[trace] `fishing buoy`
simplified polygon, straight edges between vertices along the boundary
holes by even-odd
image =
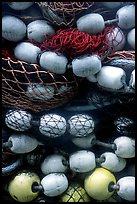
[[[86,150],[80,150],[74,153],[69,156],[69,164],[70,168],[72,171],[81,173],[88,172],[92,170],[96,167],[95,158],[95,154],[93,152]]]
[[[85,190],[79,183],[73,182],[74,183],[70,183],[70,185],[69,185],[67,190],[59,197],[59,202],[91,202],[91,198],[90,197],[86,192]]]
[[[100,14],[96,13],[90,13],[92,14],[88,14],[81,17],[76,21],[77,29],[82,32],[85,32],[89,34],[95,34],[99,33],[103,31],[105,27],[104,19],[103,18]]]
[[[116,146],[115,154],[120,157],[125,158],[131,158],[135,157],[135,140],[131,138],[124,136],[123,136],[116,138],[114,141],[114,143]]]
[[[41,180],[41,185],[43,188],[43,192],[46,196],[53,197],[58,196],[65,192],[68,187],[68,180],[66,176],[64,175],[66,174],[60,173],[51,173],[47,175]]]
[[[37,21],[33,21],[27,25],[27,35],[28,39],[32,39],[36,41],[37,42],[42,43],[46,38],[45,36],[47,35],[52,36],[55,32],[54,28],[50,25],[50,23],[45,20],[35,20]]]
[[[96,55],[92,55],[90,56],[83,56],[72,60],[72,68],[73,72],[76,76],[83,77],[87,77],[91,75],[95,75],[96,73],[100,71],[102,66],[100,57]]]
[[[29,172],[22,171],[22,172],[17,173],[14,177],[9,183],[8,187],[8,191],[12,198],[17,201],[20,202],[29,202],[35,199],[39,194],[39,192],[33,192],[32,189],[33,184],[36,183],[39,185],[40,183],[40,179],[38,175],[36,173],[27,171]]]
[[[32,6],[34,2],[8,2],[8,6],[15,10],[24,10]]]
[[[123,32],[119,27],[115,27],[106,34],[106,37],[109,42],[109,46],[112,50],[114,52],[122,50],[124,48],[126,41],[126,40],[125,36]]]
[[[124,177],[118,180],[117,183],[117,184],[119,188],[117,191],[117,194],[122,198],[128,201],[134,201],[135,199],[135,177],[131,176],[128,176]]]
[[[70,118],[67,122],[68,122],[68,129],[67,129],[69,133],[75,137],[82,137],[86,136],[90,133],[93,132],[95,124],[94,125],[94,121],[92,117],[84,114],[78,114],[76,115],[75,115],[71,117]]]
[[[113,9],[118,7],[121,6],[122,2],[101,2],[103,6],[104,6],[110,9]]]
[[[119,172],[123,170],[125,168],[126,164],[126,160],[123,158],[118,157],[117,155],[111,152],[106,152],[102,154],[101,153],[99,160],[101,160],[101,162],[99,162],[101,166],[102,167],[107,169],[112,172]]]
[[[135,49],[135,28],[132,29],[132,31],[131,29],[127,35],[127,41],[130,46],[134,51]]]
[[[29,42],[22,42],[18,44],[17,45],[14,50],[14,54],[17,59],[30,63],[37,63],[37,58],[38,56],[41,52],[40,48],[36,46]]]
[[[68,60],[64,55],[50,51],[47,51],[43,52],[40,56],[39,63],[42,68],[54,73],[59,74],[64,74],[66,71]]]
[[[26,35],[26,26],[24,22],[20,19],[14,16],[10,15],[6,15],[2,17],[2,37],[7,40],[11,41],[16,42],[20,41],[24,39]]]
[[[114,191],[114,190],[109,191],[109,186],[112,182],[112,184],[116,184],[116,180],[113,174],[109,171],[103,168],[96,168],[90,175],[85,178],[84,183],[84,187],[88,195],[92,198],[96,200],[101,201],[105,200],[109,198],[113,195]]]
[[[46,175],[50,173],[57,173],[62,172],[62,173],[66,172],[66,171],[68,167],[66,158],[63,155],[59,154],[55,154],[47,156],[41,164],[41,169],[42,173]]]
[[[131,132],[132,132],[134,128],[134,124],[135,126],[134,122],[135,121],[130,118],[122,116],[119,117],[118,117],[114,120],[114,124],[117,132],[122,135],[128,135],[130,131]]]
[[[23,110],[10,110],[12,111],[8,111],[5,116],[5,124],[10,128],[16,131],[24,131],[28,130],[31,126],[31,122],[32,118],[31,114],[30,114]]]
[[[26,135],[22,134],[18,135],[19,134],[14,134],[10,136],[8,140],[7,146],[9,146],[9,149],[13,152],[18,154],[22,154],[30,152],[34,150],[38,145],[38,141],[36,139]]]
[[[127,5],[122,7],[117,11],[116,15],[118,19],[118,26],[123,29],[131,29],[135,27],[135,6],[133,5]]]
[[[62,135],[66,132],[66,122],[65,118],[59,115],[55,114],[50,113],[52,114],[47,114],[41,117],[40,122],[39,131],[44,135],[48,137],[49,137],[53,138],[58,137]]]
[[[41,84],[37,83],[32,83],[28,85],[27,90],[26,92],[29,98],[40,101],[46,101],[52,99],[54,97],[54,93],[55,89],[54,86]]]
[[[124,70],[120,68],[112,66],[103,66],[100,71],[101,72],[97,73],[97,80],[100,86],[101,86],[105,88],[109,88],[115,90],[119,89],[123,87],[123,83],[122,83],[123,81],[121,79],[126,77],[126,74]]]
[[[81,148],[88,149],[92,147],[92,140],[95,140],[96,138],[95,134],[93,133],[90,134],[85,137],[72,137],[72,142],[77,146]]]
[[[129,81],[129,86],[131,86],[134,90],[135,88],[135,70],[133,70],[131,74],[130,83]]]

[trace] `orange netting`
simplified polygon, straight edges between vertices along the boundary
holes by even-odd
[[[32,110],[36,112],[46,110],[57,107],[64,104],[73,98],[77,94],[78,88],[78,79],[74,75],[70,69],[63,75],[55,74],[48,71],[43,70],[36,64],[31,64],[11,58],[7,50],[3,49],[2,66],[2,101],[3,107],[13,107]],[[27,90],[29,86],[29,91]]]
[[[117,51],[108,55],[103,62],[106,63],[107,63],[112,60],[115,59],[128,59],[126,60],[130,59],[134,61],[135,61],[135,51],[131,50],[124,50],[122,51]]]
[[[71,27],[74,23],[76,16],[82,12],[82,11],[86,10],[94,5],[94,2],[36,2],[39,6],[41,9],[43,13],[43,16],[49,20],[50,22],[59,26],[60,25],[68,26]]]

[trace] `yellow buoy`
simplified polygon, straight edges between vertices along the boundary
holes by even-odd
[[[24,172],[19,172],[10,182],[8,186],[8,191],[12,198],[17,201],[20,202],[29,202],[33,200],[38,196],[39,192],[33,192],[32,189],[33,184],[41,185],[40,184],[40,177],[39,179],[38,175],[33,172],[29,172],[23,171]]]
[[[111,184],[116,184],[116,180],[113,174],[109,171],[103,168],[96,168],[94,172],[85,178],[84,183],[84,185],[85,189],[89,196],[96,200],[103,201],[101,200],[105,200],[112,196],[112,195],[114,192],[114,190],[109,190],[110,183]]]
[[[68,188],[61,196],[59,200],[61,202],[91,202],[91,198],[89,196],[86,192],[84,188],[79,184],[74,182],[75,183],[71,183]]]

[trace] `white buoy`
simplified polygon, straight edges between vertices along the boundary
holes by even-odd
[[[37,58],[38,56],[41,52],[40,48],[36,46],[29,42],[22,42],[18,44],[17,45],[14,50],[14,54],[17,59],[20,60],[30,63],[37,63]]]
[[[49,137],[53,138],[58,137],[62,135],[66,132],[66,122],[65,118],[59,115],[55,114],[50,113],[52,114],[47,114],[41,117],[40,121],[39,130],[42,134],[48,137]]]
[[[34,2],[8,2],[8,7],[9,5],[12,9],[17,10],[24,10],[28,8],[33,5]]]
[[[83,77],[87,77],[91,75],[94,75],[101,70],[102,65],[100,57],[96,55],[93,55],[89,56],[83,56],[72,60],[72,68],[73,72],[76,76]]]
[[[96,13],[92,13],[85,15],[81,17],[76,21],[77,29],[82,32],[85,32],[89,34],[95,34],[99,33],[103,31],[105,27],[104,19],[103,18],[100,14]]]
[[[45,85],[37,83],[32,83],[28,85],[27,90],[26,92],[29,98],[41,101],[46,101],[52,99],[54,97],[54,93],[55,89],[54,86],[49,85]]]
[[[11,141],[12,147],[9,149],[13,152],[18,154],[22,154],[30,152],[34,150],[38,145],[38,141],[34,138],[23,134],[17,135],[18,134],[14,134],[10,136],[8,140],[10,143]]]
[[[104,6],[110,9],[113,9],[118,7],[121,6],[122,2],[101,2],[103,6]]]
[[[52,36],[55,32],[54,28],[45,20],[36,20],[34,21],[33,21],[27,25],[27,35],[28,39],[32,39],[36,41],[37,42],[41,43],[45,40],[47,39],[43,36],[45,35],[49,35]]]
[[[117,90],[123,87],[123,84],[121,80],[124,77],[126,77],[126,75],[125,71],[121,68],[116,67],[112,66],[103,66],[101,70],[97,75],[97,80],[100,86],[105,87],[103,88],[108,88],[112,89]]]
[[[102,154],[101,153],[100,158],[102,158],[105,160],[99,164],[101,165],[101,166],[111,171],[112,172],[119,172],[123,170],[125,168],[126,164],[126,160],[123,158],[118,157],[117,155],[111,152],[106,152]]]
[[[119,27],[115,27],[113,30],[109,31],[106,35],[106,37],[109,42],[109,47],[113,49],[113,52],[116,51],[114,52],[122,50],[124,48],[126,41],[126,40],[125,36],[123,32]]]
[[[72,142],[77,146],[81,148],[88,149],[92,147],[93,145],[92,146],[92,141],[96,139],[96,138],[95,134],[92,133],[87,136],[85,137],[74,137],[72,138]]]
[[[89,133],[93,132],[95,124],[94,125],[94,121],[92,117],[84,114],[79,114],[72,116],[68,121],[68,132],[75,137],[84,137],[88,135]]]
[[[61,85],[59,89],[58,90],[59,93],[63,94],[67,92],[68,90],[69,92],[70,87],[69,89],[68,85]]]
[[[129,83],[134,90],[135,88],[135,70],[133,70],[131,74],[130,82]]]
[[[131,138],[124,136],[123,136],[116,138],[114,141],[114,143],[116,146],[115,154],[120,157],[125,158],[131,158],[135,157],[135,140]]]
[[[66,176],[64,175],[66,174],[60,173],[52,173],[47,175],[41,180],[41,184],[43,188],[43,192],[46,196],[53,197],[61,195],[64,191],[65,192],[68,187],[68,180]]]
[[[48,155],[41,164],[41,169],[42,173],[46,175],[50,173],[58,173],[60,172],[65,173],[67,169],[67,161],[65,157],[63,155],[59,154],[54,154],[52,155]]]
[[[92,152],[87,150],[80,150],[76,152],[75,152],[69,156],[69,165],[71,170],[75,172],[83,173],[88,172],[92,170],[96,167],[95,156],[96,155]]]
[[[127,5],[122,7],[117,11],[116,16],[117,17],[119,21],[118,22],[118,26],[123,29],[131,29],[135,27],[135,6],[133,5]]]
[[[135,50],[135,28],[134,28],[130,30],[127,36],[127,41],[131,48]]]
[[[24,39],[26,35],[26,26],[24,22],[20,19],[14,16],[8,15],[6,15],[2,17],[2,37],[7,40],[11,41],[16,42],[20,41]]]
[[[119,186],[119,190],[117,192],[118,195],[122,198],[128,201],[135,201],[135,177],[131,176],[128,176],[124,177],[120,179],[117,181],[117,185]]]
[[[39,60],[39,63],[42,68],[54,73],[59,74],[64,74],[66,71],[68,60],[64,55],[55,53],[55,52],[50,51],[46,51],[42,53]]]
[[[10,111],[6,113],[5,120],[5,124],[10,128],[16,131],[24,131],[28,130],[31,126],[31,122],[32,118],[31,114],[27,113],[26,111],[20,110],[13,110],[15,111]]]

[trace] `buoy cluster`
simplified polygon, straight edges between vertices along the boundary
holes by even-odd
[[[135,105],[134,101],[135,97],[135,2],[2,2],[2,93],[3,97],[2,110],[2,181],[3,200],[22,202],[126,202],[135,202]]]

